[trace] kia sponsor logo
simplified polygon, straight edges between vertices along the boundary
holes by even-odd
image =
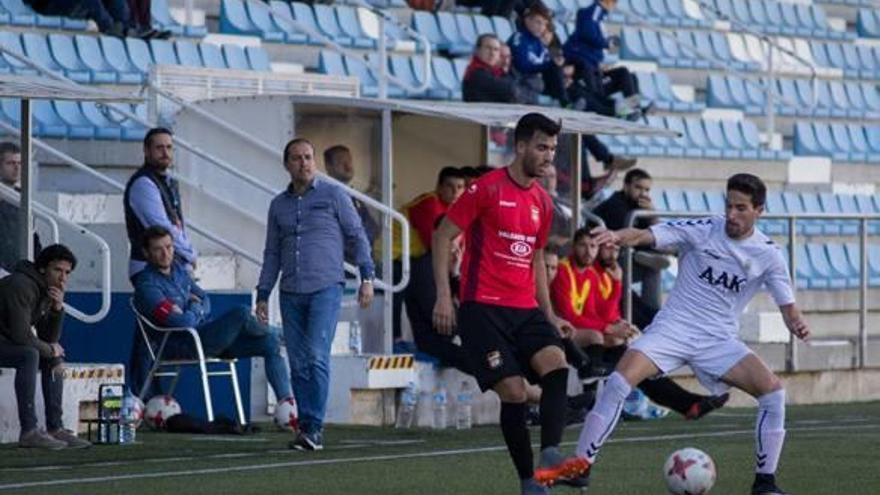
[[[520,257],[526,257],[532,253],[532,247],[528,244],[524,242],[520,241],[516,241],[510,245],[510,249],[513,254]]]

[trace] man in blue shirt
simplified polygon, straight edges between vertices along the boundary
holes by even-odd
[[[511,37],[508,43],[511,49],[513,72],[519,84],[529,86],[534,88],[541,87],[540,92],[549,96],[559,101],[560,105],[567,106],[568,100],[564,85],[562,69],[554,60],[547,45],[547,40],[552,39],[552,32],[550,28],[552,21],[552,12],[539,1],[532,4],[523,14],[522,21],[517,30]]]
[[[257,315],[263,323],[268,321],[268,298],[280,274],[280,305],[294,393],[298,404],[300,431],[291,448],[310,451],[323,449],[323,425],[329,386],[329,358],[343,292],[344,277],[343,258],[346,245],[351,245],[361,277],[358,300],[361,307],[367,307],[372,302],[374,266],[365,232],[351,199],[341,187],[318,178],[313,145],[307,139],[297,138],[287,144],[284,151],[284,164],[292,179],[286,190],[274,198],[269,207],[263,264],[257,288]]]
[[[268,326],[258,321],[246,306],[235,308],[214,319],[210,318],[211,306],[208,294],[194,282],[189,273],[175,258],[175,250],[170,232],[162,226],[152,226],[143,233],[142,249],[149,264],[134,278],[134,302],[138,312],[159,327],[193,327],[198,332],[205,355],[211,357],[241,358],[258,356],[264,358],[267,379],[279,400],[291,396],[289,376],[281,350],[281,336],[278,328]],[[167,342],[163,356],[189,358],[195,355],[193,341],[188,335],[173,334]]]
[[[564,53],[567,62],[575,65],[577,74],[576,78],[582,81],[595,97],[588,100],[587,110],[612,116],[636,118],[640,116],[638,79],[625,67],[621,66],[606,70],[602,66],[604,59],[604,51],[619,46],[619,38],[615,36],[606,36],[602,24],[608,13],[616,7],[618,0],[596,0],[593,4],[577,12],[575,29],[564,45]],[[623,98],[615,105],[609,105],[604,102],[614,92],[622,92]]]

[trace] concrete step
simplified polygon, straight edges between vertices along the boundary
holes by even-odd
[[[39,191],[37,195],[38,201],[57,212],[66,219],[79,224],[92,223],[124,223],[123,195],[109,193],[75,193],[52,191]]]

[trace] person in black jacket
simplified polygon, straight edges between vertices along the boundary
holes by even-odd
[[[472,59],[465,72],[462,84],[463,100],[470,102],[485,102],[516,103],[520,102],[515,82],[501,66],[501,53],[502,45],[499,39],[493,34],[481,34],[478,38]]]
[[[22,257],[19,252],[19,209],[17,204],[0,199],[0,232],[5,233],[0,238],[0,277],[12,272],[16,264]],[[20,149],[18,145],[12,142],[0,142],[0,184],[18,191],[22,164]],[[40,237],[34,232],[34,252],[38,254],[41,250]]]
[[[11,275],[0,280],[0,366],[16,369],[15,389],[20,427],[19,447],[56,449],[89,447],[90,443],[77,437],[75,433],[63,429],[62,416],[63,369],[64,348],[59,344],[64,314],[63,299],[68,277],[76,265],[76,258],[66,246],[56,244],[48,247],[39,254],[35,263],[21,260]],[[38,429],[35,408],[36,375],[39,369],[41,373],[42,392],[44,397],[47,433]],[[31,330],[32,325],[37,331],[36,336]]]

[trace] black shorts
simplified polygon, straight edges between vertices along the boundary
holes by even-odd
[[[562,349],[562,343],[555,326],[548,321],[543,311],[537,308],[529,309],[515,308],[471,302],[467,302],[461,305],[458,315],[458,328],[466,360],[481,389],[486,392],[502,379],[511,376],[523,376],[533,383],[537,382],[538,376],[531,367],[530,360],[538,352],[548,346],[556,346]]]

